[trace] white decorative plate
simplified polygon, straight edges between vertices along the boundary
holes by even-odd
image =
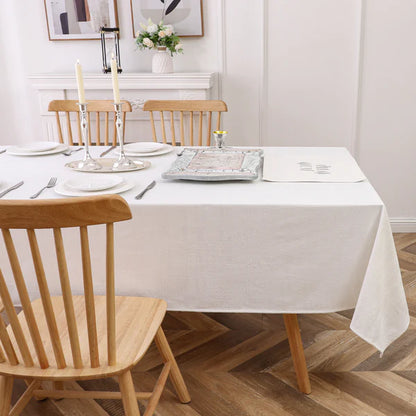
[[[47,151],[52,150],[58,147],[60,143],[59,142],[41,141],[37,142],[27,143],[17,146],[19,149],[25,152],[43,152]]]
[[[66,186],[66,182],[59,183],[53,188],[57,194],[64,196],[87,196],[96,195],[113,194],[117,194],[128,191],[134,187],[135,183],[128,181],[123,181],[123,182],[109,189],[98,191],[80,191],[74,190]]]
[[[125,150],[125,152],[126,156],[131,157],[150,157],[162,155],[172,152],[174,150],[173,146],[166,144],[162,144],[162,146],[159,150],[152,152],[140,153],[136,153]],[[119,154],[119,151],[117,150],[116,154]]]
[[[102,169],[94,170],[85,170],[78,167],[79,163],[83,160],[72,161],[64,165],[71,169],[82,172],[95,173],[109,173],[124,172],[140,170],[150,167],[151,165],[150,161],[132,160],[136,165],[132,168],[127,168],[123,170],[113,170],[112,167],[114,163],[119,159],[116,158],[99,158],[95,159],[102,167]]]
[[[102,176],[92,175],[83,175],[83,176],[75,178],[70,179],[65,182],[65,186],[70,189],[74,191],[92,192],[110,189],[122,183],[124,180],[121,176],[111,175]]]
[[[64,144],[58,144],[55,148],[50,150],[44,151],[32,151],[24,150],[21,148],[17,146],[13,146],[8,148],[6,153],[11,155],[20,156],[40,156],[61,153],[68,149],[68,146]]]
[[[164,143],[152,142],[136,142],[134,143],[130,143],[125,145],[124,148],[125,152],[134,153],[151,153],[160,150],[164,147]]]

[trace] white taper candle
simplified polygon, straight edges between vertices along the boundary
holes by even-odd
[[[86,102],[85,99],[84,83],[83,82],[82,68],[79,62],[79,60],[76,61],[75,68],[76,76],[78,91],[79,103],[83,104]]]
[[[117,64],[116,59],[112,56],[111,63],[112,83],[113,85],[114,103],[118,104],[119,102],[120,104],[120,96],[118,78]]]

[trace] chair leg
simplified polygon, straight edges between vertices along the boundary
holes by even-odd
[[[170,362],[171,366],[170,377],[179,398],[182,403],[188,403],[192,400],[190,396],[183,378],[165,335],[161,327],[159,327],[155,338],[155,342],[157,347],[165,362]]]
[[[13,386],[13,379],[12,377],[0,376],[0,416],[7,416],[9,415],[11,403]]]
[[[125,415],[126,416],[140,416],[140,412],[137,401],[136,394],[132,378],[130,370],[118,376],[119,378],[119,383]]]
[[[297,314],[284,314],[283,316],[290,347],[291,354],[297,378],[298,386],[300,391],[306,394],[311,394],[311,389],[310,382],[305,359],[302,341],[297,318]]]

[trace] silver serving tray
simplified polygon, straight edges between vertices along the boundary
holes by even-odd
[[[258,179],[263,154],[263,150],[245,150],[229,148],[222,149],[212,148],[205,149],[191,148],[186,148],[181,155],[175,160],[170,169],[162,174],[162,178],[167,179],[173,179],[203,181],[254,180]]]

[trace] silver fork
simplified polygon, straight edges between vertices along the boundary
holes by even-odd
[[[36,193],[34,195],[30,196],[30,199],[34,199],[38,197],[45,189],[54,187],[57,181],[57,178],[55,177],[51,177],[47,185],[41,189]]]
[[[67,156],[73,155],[71,154],[74,153],[83,149],[83,147],[79,147],[76,149],[69,149],[61,153],[64,155]]]

